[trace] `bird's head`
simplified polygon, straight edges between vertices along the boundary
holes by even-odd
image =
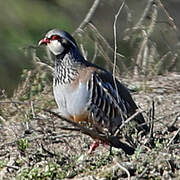
[[[73,37],[68,33],[67,32],[56,29],[53,29],[46,33],[45,38],[39,41],[39,46],[43,44],[47,46],[52,53],[57,56],[58,55],[64,54],[64,53],[69,51],[70,48],[77,48],[77,45]]]

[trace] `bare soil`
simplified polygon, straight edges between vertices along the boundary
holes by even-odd
[[[150,81],[145,78],[124,78],[120,79],[133,91],[132,94],[140,109],[144,110],[143,115],[147,121],[152,120],[153,128],[152,136],[155,148],[147,145],[150,139],[150,135],[139,139],[134,136],[137,146],[135,153],[132,155],[127,155],[120,149],[112,148],[111,154],[108,146],[100,146],[92,154],[88,154],[89,147],[93,140],[89,137],[75,130],[67,129],[68,128],[75,128],[42,110],[43,109],[55,109],[56,107],[52,93],[51,84],[44,86],[41,91],[29,97],[26,97],[30,90],[32,91],[30,83],[33,80],[28,80],[20,87],[12,98],[3,97],[0,101],[0,179],[79,179],[83,180],[96,179],[128,179],[129,176],[132,179],[179,179],[180,175],[180,139],[179,135],[180,129],[180,74],[173,73],[162,76],[153,77]],[[155,116],[150,118],[150,113],[152,116],[152,110]]]

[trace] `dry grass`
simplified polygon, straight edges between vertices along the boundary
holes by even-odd
[[[100,146],[91,156],[87,152],[92,140],[87,136],[82,134],[78,131],[72,130],[70,125],[51,115],[43,111],[44,108],[53,109],[56,107],[50,86],[46,86],[40,91],[26,99],[31,90],[27,88],[19,97],[19,90],[11,99],[5,98],[0,101],[1,112],[0,113],[1,122],[0,131],[0,139],[1,143],[0,148],[0,173],[1,179],[62,179],[66,178],[87,179],[98,179],[102,178],[107,179],[112,179],[127,178],[127,171],[132,178],[152,178],[161,179],[162,176],[167,179],[174,178],[178,179],[180,175],[180,153],[179,149],[180,145],[179,137],[180,105],[180,93],[179,89],[180,75],[173,73],[165,76],[157,76],[154,80],[146,81],[145,85],[141,79],[134,79],[133,82],[128,78],[122,78],[125,83],[134,85],[137,92],[132,96],[145,112],[144,115],[146,119],[149,119],[149,114],[153,99],[155,103],[155,111],[153,135],[155,146],[154,148],[149,147],[146,142],[150,141],[148,135],[140,141],[135,133],[133,136],[137,146],[135,154],[131,156],[127,156],[122,150],[113,148],[111,155],[108,147]],[[27,85],[33,79],[38,77],[33,75],[26,81]],[[38,83],[44,83],[41,78]],[[122,130],[128,132],[126,128]]]
[[[30,71],[24,70],[22,77],[22,82],[12,98],[7,98],[4,94],[0,101],[0,179],[104,179],[178,179],[180,176],[180,142],[179,138],[180,124],[180,74],[171,72],[176,70],[177,61],[179,57],[179,53],[177,49],[167,49],[164,55],[160,55],[156,44],[152,39],[152,35],[155,30],[158,16],[158,12],[160,8],[167,16],[169,26],[173,28],[172,32],[177,30],[173,20],[165,9],[160,1],[148,1],[147,6],[138,22],[130,27],[124,30],[125,34],[124,41],[129,44],[129,47],[138,47],[131,56],[127,57],[114,50],[93,24],[89,23],[100,1],[96,0],[89,13],[80,27],[74,34],[81,42],[83,38],[94,43],[94,52],[93,61],[95,61],[100,57],[105,60],[104,66],[109,70],[113,70],[120,80],[133,91],[133,97],[142,110],[145,118],[151,125],[151,134],[144,137],[139,137],[136,131],[132,132],[132,127],[130,123],[122,128],[122,135],[130,136],[137,147],[135,153],[131,156],[126,155],[121,149],[113,148],[111,154],[108,147],[99,146],[91,156],[87,153],[92,140],[91,138],[79,132],[76,128],[52,115],[42,110],[45,109],[55,109],[56,105],[52,94],[51,75],[48,71],[52,71],[51,63],[52,59],[48,52],[44,59],[50,61],[47,64],[41,61],[36,55],[35,49],[31,49],[32,53],[32,57],[38,68]],[[131,16],[128,6],[124,3],[129,23],[131,20]],[[85,57],[87,54],[83,43],[79,43]],[[119,67],[123,67],[124,72],[124,76],[120,75],[120,71]],[[150,21],[146,21],[147,14],[151,17]],[[171,59],[170,62],[164,65],[167,59]],[[116,64],[110,60],[114,57]],[[126,60],[130,60],[130,64],[126,64]],[[150,142],[155,143],[153,148]]]

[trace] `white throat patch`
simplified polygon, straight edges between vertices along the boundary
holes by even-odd
[[[47,45],[50,50],[54,55],[58,55],[62,53],[64,50],[64,48],[58,40],[52,40],[51,42],[47,44]]]

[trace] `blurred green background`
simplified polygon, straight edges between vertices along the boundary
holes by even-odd
[[[11,94],[16,87],[19,81],[23,68],[30,68],[32,63],[32,59],[30,55],[26,54],[25,48],[31,45],[37,45],[38,42],[49,29],[56,28],[63,29],[71,33],[76,29],[83,19],[94,1],[92,0],[4,0],[0,0],[0,8],[1,6],[0,15],[0,90],[5,89],[8,94]],[[113,28],[114,16],[121,4],[122,0],[102,0],[92,20],[95,25],[113,47]],[[144,9],[147,1],[145,0],[127,0],[126,2],[132,14],[132,22],[136,23]],[[177,0],[172,1],[163,1],[172,17],[174,17],[178,27],[180,22],[180,21],[177,21],[180,16],[179,8],[180,4]],[[126,27],[127,23],[126,14],[124,10],[123,10],[118,20],[117,26],[118,34],[118,40],[121,41],[123,37],[123,31]],[[170,35],[170,46],[178,40],[175,35]],[[160,46],[163,52],[163,43]],[[166,16],[162,15],[162,20]]]

